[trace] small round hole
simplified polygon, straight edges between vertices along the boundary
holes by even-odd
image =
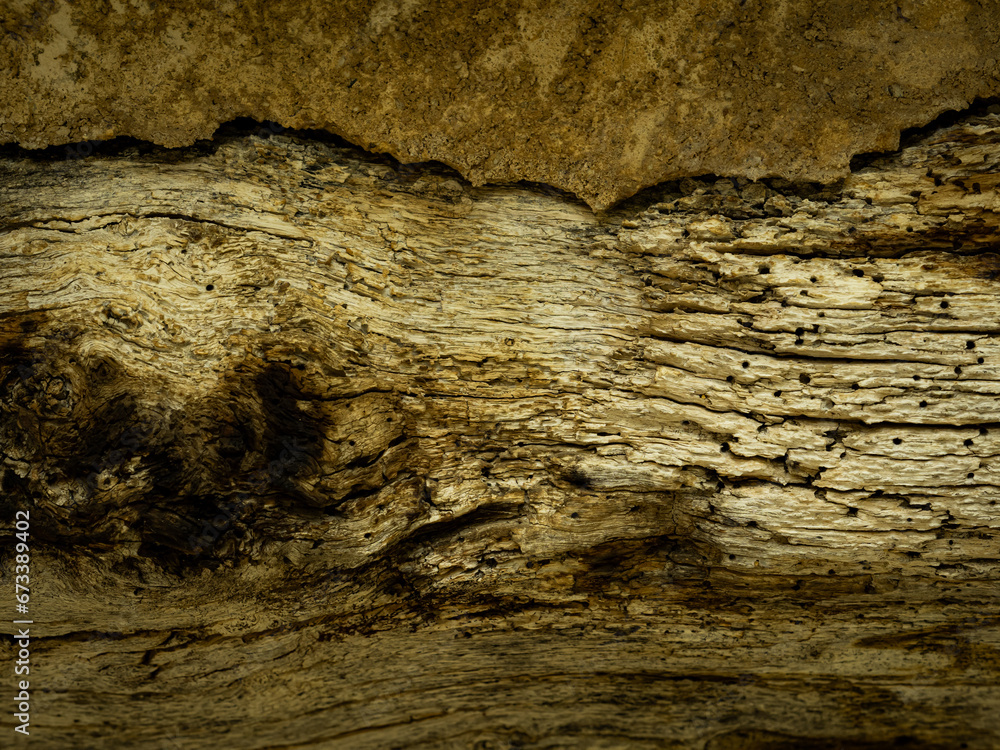
[[[896,445],[900,445],[903,442],[902,439],[897,437],[898,438],[894,438],[892,442]]]
[[[800,382],[804,384],[808,384],[811,382],[811,378],[809,375],[805,374],[800,374],[799,378]]]
[[[765,266],[761,266],[758,270],[759,274],[769,274],[770,270],[769,267]]]
[[[957,376],[958,375],[962,374],[962,370],[961,366],[957,366],[954,368],[954,372]]]
[[[864,275],[864,271],[860,269],[854,269],[852,273],[853,273],[854,276],[859,277],[863,277]]]
[[[976,345],[974,340],[967,340],[966,344],[966,348],[969,350],[974,349]]]
[[[750,363],[747,361],[743,361],[742,363],[742,367],[744,368],[748,368]]]
[[[817,277],[813,276],[811,277],[810,278],[810,282],[813,283],[817,283]]]
[[[964,446],[968,447],[972,447],[974,445],[974,441],[971,439],[965,439],[963,442]]]
[[[777,390],[773,392],[774,397],[779,397],[782,395],[782,391],[781,390]]]
[[[207,291],[212,291],[214,290],[214,286],[213,284],[209,284],[205,287]]]
[[[976,359],[978,364],[983,364],[985,360],[984,359],[983,357],[980,357]]]
[[[928,403],[927,401],[921,401],[919,404],[920,407],[923,408],[927,407]]]
[[[949,306],[949,302],[945,300],[940,302],[940,308],[943,309],[947,309]]]

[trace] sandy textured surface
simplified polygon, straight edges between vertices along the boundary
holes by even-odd
[[[995,0],[874,3],[792,1],[775,3],[682,0],[622,4],[601,1],[466,3],[428,0],[409,2],[169,2],[89,0],[5,4],[0,22],[0,140],[34,147],[127,135],[174,147],[211,137],[219,124],[239,116],[276,121],[288,127],[328,129],[369,150],[388,152],[405,161],[439,160],[457,169],[475,184],[524,179],[571,190],[599,209],[658,181],[691,174],[770,176],[827,181],[844,175],[853,154],[896,148],[900,129],[926,123],[944,110],[964,108],[973,98],[1000,94],[997,53],[1000,36],[1000,4]]]

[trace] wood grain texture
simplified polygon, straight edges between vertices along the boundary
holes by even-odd
[[[701,179],[659,186],[602,215],[557,191],[525,185],[475,189],[442,166],[406,167],[316,139],[235,134],[184,152],[129,146],[67,162],[9,150],[0,162],[0,445],[5,533],[16,508],[32,509],[38,671],[33,744],[39,747],[240,748],[993,748],[999,743],[1000,369],[1000,115],[984,112],[915,136],[899,153],[872,159],[834,186]],[[14,649],[5,639],[0,670],[7,674]]]

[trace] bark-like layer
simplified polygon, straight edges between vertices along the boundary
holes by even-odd
[[[49,0],[6,7],[0,21],[0,140],[33,147],[128,135],[169,146],[189,145],[238,115],[276,121],[287,127],[328,129],[369,150],[388,152],[405,161],[438,160],[455,168],[475,184],[529,179],[572,191],[598,209],[666,179],[703,174],[827,181],[845,176],[854,154],[895,149],[901,129],[924,124],[947,109],[964,109],[975,97],[1000,96],[1000,1],[910,0],[895,3],[795,0],[780,3],[686,0],[643,2],[513,0],[487,4],[438,0],[372,2],[311,0],[247,2]]]
[[[724,180],[663,185],[601,217],[555,191],[471,186],[446,169],[413,169],[299,136],[231,137],[199,150],[132,149],[70,162],[8,154],[0,164],[0,447],[3,523],[31,509],[36,674],[35,727],[38,747],[664,748],[995,747],[998,742],[1000,472],[1000,292],[1000,116],[985,114],[930,133],[829,187]],[[0,671],[10,675],[8,640]]]

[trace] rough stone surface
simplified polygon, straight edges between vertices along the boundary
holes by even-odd
[[[551,190],[471,186],[443,167],[414,169],[300,137],[233,137],[174,153],[143,146],[76,160],[8,153],[0,162],[0,527],[8,540],[15,510],[31,512],[35,748],[454,748],[939,749],[1000,747],[1000,322],[1000,115],[985,113],[915,139],[897,154],[872,161],[836,186],[686,180],[642,195],[601,216]],[[10,546],[0,547],[0,585],[12,591]],[[11,675],[13,639],[2,640],[0,674]]]
[[[242,115],[287,126],[328,129],[369,150],[391,153],[404,161],[438,160],[457,169],[474,184],[523,179],[565,188],[599,209],[667,178],[704,174],[828,181],[845,175],[853,154],[896,148],[900,129],[926,123],[945,109],[963,109],[973,98],[1000,94],[1000,2],[943,0],[872,3],[802,0],[775,3],[689,0],[626,3],[594,0],[500,2],[291,0],[217,3],[103,0],[6,2],[0,17],[0,140],[34,147],[126,135],[173,147],[210,137],[219,124]]]

